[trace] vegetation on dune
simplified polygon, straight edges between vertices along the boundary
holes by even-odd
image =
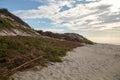
[[[8,37],[3,36],[5,37],[0,37],[0,73],[5,71],[8,70],[9,70],[21,65],[22,64],[28,61],[36,58],[40,56],[41,56],[43,57],[39,59],[34,62],[30,63],[28,67],[35,65],[39,65],[38,64],[45,66],[46,63],[50,61],[55,62],[60,62],[62,61],[60,57],[64,56],[65,54],[66,56],[66,51],[73,49],[74,47],[81,46],[81,44],[77,42],[66,41],[62,41],[57,39],[41,36],[42,37],[31,37],[15,36],[6,36]]]
[[[76,33],[66,33],[62,34],[58,33],[55,33],[48,31],[45,32],[41,30],[37,30],[37,32],[41,35],[50,37],[58,39],[70,41],[84,43],[89,44],[93,44],[95,43],[87,39],[81,35],[80,35]]]
[[[2,36],[0,36],[0,80],[6,80],[8,79],[10,75],[19,70],[23,70],[27,68],[32,67],[36,65],[46,66],[46,63],[51,62],[62,62],[62,61],[61,57],[66,55],[66,52],[74,48],[83,45],[80,43],[93,44],[93,42],[89,40],[88,40],[80,35],[73,33],[60,34],[56,33],[49,32],[37,31],[37,32],[31,28],[28,24],[23,21],[18,17],[9,12],[7,9],[0,9],[0,32],[5,33],[4,37],[1,33]],[[13,33],[11,36],[8,34]],[[22,33],[26,33],[27,34],[22,34]],[[16,36],[16,35],[20,35],[21,36]],[[12,80],[14,80],[13,78]]]
[[[1,18],[0,16],[0,30],[5,30],[12,31],[14,33],[13,29],[20,30],[18,31],[27,32],[25,33],[36,35],[36,33],[34,32],[35,31],[30,28],[24,28],[21,24],[21,26],[17,24],[19,23],[15,23],[17,22],[11,20],[8,18]]]
[[[10,17],[12,19],[14,19],[14,21],[20,24],[30,28],[30,26],[21,19],[18,17],[9,12],[7,9],[3,8],[1,9],[0,10],[0,14],[2,14],[7,17]],[[9,19],[9,20],[10,20],[11,19]],[[12,22],[13,22],[13,21],[12,20]]]
[[[23,32],[24,34],[24,32],[31,35],[37,35],[36,32],[37,31],[35,31],[31,28],[29,28],[31,27],[19,18],[16,16],[15,16],[9,12],[5,9],[0,9],[0,31],[2,31],[11,32],[16,34],[16,33],[15,29],[16,30],[20,32]],[[19,35],[18,32],[17,34]]]
[[[12,26],[10,23],[10,21],[2,18],[0,18],[0,29],[5,29],[6,28],[10,29]]]

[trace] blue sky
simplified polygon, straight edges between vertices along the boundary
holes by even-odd
[[[9,11],[23,19],[26,22],[33,28],[42,30],[41,29],[45,31],[50,31],[62,33],[67,32],[75,32],[83,35],[92,40],[93,40],[97,42],[107,42],[112,40],[113,44],[114,42],[118,42],[120,43],[120,4],[119,6],[120,2],[119,0],[0,0],[0,8],[7,8]],[[118,41],[115,41],[116,40]]]

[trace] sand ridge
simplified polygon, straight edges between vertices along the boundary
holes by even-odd
[[[94,45],[88,45],[81,47],[76,48],[72,51],[68,52],[66,56],[63,58],[63,62],[61,63],[54,63],[47,65],[49,66],[42,69],[41,70],[40,66],[37,66],[38,70],[36,71],[30,70],[26,71],[18,72],[12,76],[13,78],[14,76],[15,80],[120,80],[120,46],[118,45],[100,44],[96,44]]]

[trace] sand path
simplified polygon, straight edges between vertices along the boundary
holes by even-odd
[[[66,55],[63,59],[64,61],[61,63],[54,63],[54,65],[49,64],[48,67],[43,68],[42,70],[37,67],[38,69],[38,71],[29,70],[29,71],[18,72],[12,76],[15,77],[15,80],[120,80],[120,46],[115,45],[101,44],[96,44],[94,45],[88,45],[81,47],[79,47],[70,52],[67,53],[67,57]]]

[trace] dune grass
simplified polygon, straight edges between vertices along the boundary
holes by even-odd
[[[38,37],[31,37],[15,36],[6,36],[8,37],[3,36],[5,37],[0,37],[0,72],[1,72],[12,69],[32,59],[36,58],[40,56],[44,56],[42,58],[32,63],[28,66],[26,67],[32,67],[30,66],[39,65],[37,64],[44,66],[46,66],[46,63],[51,61],[54,62],[62,62],[61,57],[66,55],[66,52],[78,46],[81,46],[81,44],[76,42],[67,41],[63,41],[56,39],[42,36]]]

